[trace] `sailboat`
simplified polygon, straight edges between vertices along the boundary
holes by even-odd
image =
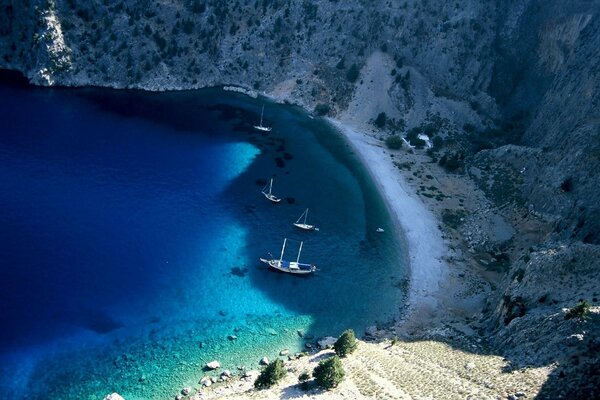
[[[255,129],[266,132],[270,132],[272,129],[272,127],[266,127],[262,125],[263,121],[264,107],[264,105],[263,105],[261,113],[260,124],[254,126]]]
[[[277,203],[281,201],[281,199],[272,194],[273,177],[272,179],[271,177],[270,182],[270,183],[265,186],[262,190],[262,194],[269,200],[274,203]],[[268,193],[266,190],[268,186]]]
[[[318,228],[313,225],[308,224],[306,223],[307,219],[308,211],[309,209],[307,208],[293,225],[299,228],[304,230],[315,231],[319,231],[319,228]],[[302,224],[300,221],[303,219],[303,220]]]
[[[284,238],[283,247],[282,245],[281,255],[279,259],[270,259],[260,258],[260,261],[266,264],[270,267],[276,270],[283,272],[294,274],[308,274],[317,270],[316,266],[312,264],[302,263],[299,262],[300,257],[303,245],[301,241],[296,261],[288,261],[283,259],[286,245],[287,241],[287,238]]]

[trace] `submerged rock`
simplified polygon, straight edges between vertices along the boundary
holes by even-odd
[[[228,335],[228,340],[233,341],[237,340],[237,336],[235,335]]]
[[[336,338],[329,336],[324,338],[323,338],[317,342],[320,348],[323,349],[329,348],[333,347],[333,346],[337,340]]]
[[[108,395],[103,399],[106,400],[125,400],[122,396],[115,392],[113,393]]]
[[[279,353],[280,356],[285,356],[289,355],[289,350],[287,349],[283,349],[285,350],[281,350]]]

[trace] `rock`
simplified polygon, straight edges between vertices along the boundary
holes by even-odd
[[[237,340],[237,336],[233,335],[228,335],[228,340],[233,341]]]
[[[281,350],[279,353],[280,356],[285,356],[289,355],[289,350],[287,349],[283,349],[285,350]]]
[[[191,387],[185,387],[181,390],[181,394],[185,396],[186,396],[191,393]]]
[[[227,370],[224,370],[221,374],[221,378],[226,377],[228,378],[232,376],[232,375],[231,371],[226,369]]]
[[[207,368],[212,370],[220,368],[220,364],[219,362],[215,360],[208,363],[206,365]]]
[[[312,344],[307,342],[306,344],[305,342],[305,347],[308,349],[312,349],[313,345]]]
[[[299,329],[298,331],[297,329],[297,332],[298,336],[302,338],[304,336],[304,332],[303,331]]]
[[[266,334],[267,333],[270,335],[274,336],[278,335],[278,332],[275,330],[271,328],[267,328],[266,330]]]
[[[524,397],[525,395],[526,394],[522,391],[518,391],[520,392],[516,392],[515,395],[517,397]]]
[[[476,367],[474,363],[470,362],[465,365],[465,369],[470,370],[475,369]]]
[[[322,339],[317,342],[320,348],[323,349],[329,348],[333,347],[333,346],[337,340],[336,338],[329,336]]]
[[[259,363],[261,365],[268,365],[269,363],[269,361],[267,357],[263,357],[263,359],[262,357]]]
[[[241,371],[245,370],[246,369],[245,366],[241,365],[237,366],[237,369]]]
[[[179,394],[175,396],[175,400],[182,400],[183,398],[184,397],[180,394]]]
[[[377,332],[377,327],[373,325],[374,326],[370,326],[365,329],[365,334],[369,336],[376,336]]]
[[[108,395],[103,399],[106,400],[125,400],[122,396],[115,392],[113,393]]]
[[[207,387],[211,386],[213,382],[209,376],[204,376],[199,382],[202,386]]]
[[[218,381],[219,380],[215,377],[212,377],[210,378],[212,383],[217,383]]]

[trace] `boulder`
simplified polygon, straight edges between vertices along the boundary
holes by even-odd
[[[218,361],[214,360],[206,364],[206,366],[207,368],[212,370],[220,368],[220,363]]]
[[[323,349],[329,348],[333,347],[333,346],[337,340],[336,338],[329,336],[324,338],[323,338],[317,342],[320,348]]]
[[[365,329],[365,334],[372,337],[376,336],[378,331],[377,327],[373,325],[374,326],[370,326]]]
[[[237,336],[235,335],[228,335],[228,340],[233,341],[237,340]]]
[[[208,376],[204,376],[204,377],[200,379],[199,384],[205,387],[210,387],[212,384],[213,383],[210,377]]]
[[[280,356],[286,356],[290,354],[288,353],[290,353],[288,349],[283,349],[285,350],[281,350],[279,353]]]
[[[226,378],[230,378],[232,375],[231,371],[226,369],[227,370],[224,370],[221,374],[221,378],[226,377]]]
[[[259,362],[260,365],[268,365],[269,363],[269,359],[267,357],[263,357]]]
[[[181,394],[185,396],[189,395],[191,392],[191,387],[185,387],[181,390]]]
[[[113,393],[108,395],[103,399],[106,400],[125,400],[122,396],[115,392]]]

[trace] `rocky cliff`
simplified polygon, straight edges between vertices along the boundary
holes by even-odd
[[[0,0],[0,67],[19,70],[36,85],[92,85],[155,90],[198,88],[231,83],[301,105],[320,114],[339,115],[348,111],[354,95],[363,93],[362,70],[376,58],[387,70],[386,101],[370,116],[373,120],[383,111],[382,133],[424,133],[438,138],[431,157],[453,161],[452,169],[476,181],[516,230],[513,238],[484,249],[507,259],[501,270],[504,277],[488,301],[487,326],[497,347],[525,365],[561,364],[539,397],[548,398],[568,390],[580,396],[599,397],[599,378],[588,371],[598,371],[598,299],[600,295],[600,113],[600,2],[595,0],[458,0],[451,2],[438,0],[374,1],[209,0],[157,1]],[[582,298],[594,305],[590,320],[565,319],[566,311]],[[550,229],[527,231],[529,217],[543,222]],[[589,386],[581,385],[581,376],[588,380]]]

